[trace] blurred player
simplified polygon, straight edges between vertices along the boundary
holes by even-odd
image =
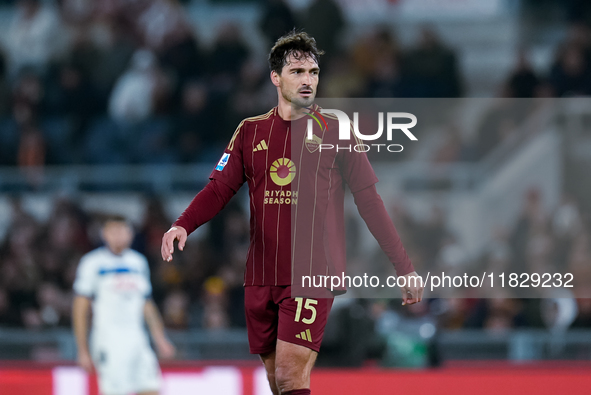
[[[144,328],[144,321],[148,326],[161,358],[172,358],[176,350],[165,336],[164,327],[156,306],[151,299],[151,287],[148,263],[144,256],[129,248],[133,238],[133,230],[123,217],[114,216],[108,218],[103,225],[102,234],[105,246],[88,253],[81,259],[74,284],[73,324],[78,350],[78,364],[89,372],[96,366],[100,391],[101,395],[126,395],[132,393],[147,395],[155,395],[159,393],[161,374],[157,359],[149,343],[149,339]],[[88,321],[92,304],[92,334],[90,350],[88,344]]]
[[[176,238],[181,251],[185,246],[187,235],[216,215],[246,181],[249,188],[251,212],[251,235],[245,275],[245,307],[250,351],[261,356],[273,395],[310,395],[310,374],[320,347],[332,300],[292,297],[292,269],[291,210],[296,194],[302,199],[310,201],[311,193],[304,196],[302,191],[315,190],[322,200],[311,200],[315,210],[302,209],[306,212],[315,212],[318,218],[328,218],[320,229],[318,261],[325,265],[322,273],[328,273],[330,265],[321,258],[329,255],[332,261],[344,261],[343,204],[345,183],[350,187],[361,215],[395,267],[399,276],[417,276],[374,185],[377,179],[365,154],[341,152],[322,153],[317,150],[319,137],[302,148],[299,158],[291,158],[291,150],[292,138],[292,121],[298,122],[313,105],[319,77],[318,57],[323,53],[317,49],[315,40],[305,33],[292,32],[278,40],[269,55],[272,83],[277,87],[278,105],[263,115],[246,119],[239,125],[219,162],[211,174],[210,181],[163,237],[162,258],[171,261]],[[422,297],[422,286],[409,286],[402,289],[403,304],[417,303]],[[295,173],[314,162],[323,163],[296,180]],[[329,126],[322,132],[339,130],[335,119],[328,119]],[[308,248],[311,243],[304,242],[297,247]],[[325,139],[335,138],[325,133]],[[312,267],[313,258],[307,263]],[[316,187],[309,188],[311,181]]]

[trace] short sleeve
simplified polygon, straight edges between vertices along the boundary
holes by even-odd
[[[339,162],[340,164],[341,175],[348,185],[352,193],[360,191],[377,183],[378,179],[369,161],[365,152],[357,152],[351,149],[351,152],[345,150],[338,153],[342,155]]]
[[[91,298],[95,295],[96,289],[97,278],[98,274],[96,271],[96,267],[93,263],[93,261],[87,257],[83,257],[80,262],[76,274],[76,278],[73,285],[74,292],[79,295]]]
[[[219,161],[210,175],[210,180],[214,179],[223,183],[229,187],[235,192],[237,192],[246,180],[243,159],[243,141],[245,122],[243,121],[238,127]]]

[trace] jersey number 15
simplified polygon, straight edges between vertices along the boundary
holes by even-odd
[[[306,324],[310,325],[315,321],[317,313],[316,308],[313,306],[318,304],[318,301],[313,299],[306,299],[304,304],[304,298],[300,297],[296,297],[295,300],[297,303],[297,309],[295,317],[295,322],[299,322],[301,317],[302,307],[303,307],[307,310],[311,310],[312,314],[310,318],[302,318],[301,321]]]

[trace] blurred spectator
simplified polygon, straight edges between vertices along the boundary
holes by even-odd
[[[27,326],[38,326],[40,321],[36,315],[36,297],[35,293],[41,279],[40,271],[37,265],[38,252],[35,248],[35,244],[39,235],[39,229],[36,223],[29,216],[16,214],[13,218],[13,223],[10,227],[11,231],[2,247],[0,254],[1,258],[0,274],[0,288],[6,289],[10,303],[19,319],[19,324]],[[19,210],[18,206],[14,208]]]
[[[52,90],[48,91],[46,100],[47,104],[46,111],[52,115],[75,117],[80,117],[81,120],[86,119],[94,115],[100,109],[94,88],[80,66],[74,63],[66,63],[58,67],[57,74],[55,79],[56,83]]]
[[[156,261],[161,260],[160,247],[162,236],[170,227],[170,222],[167,217],[161,200],[155,197],[151,197],[147,202],[142,226],[136,236],[136,241],[134,247],[140,245],[138,249],[147,257],[151,265]]]
[[[352,59],[356,69],[362,76],[367,76],[373,72],[380,59],[388,58],[392,58],[400,55],[400,50],[395,38],[392,34],[389,26],[379,26],[368,33],[360,37],[354,45],[352,51]]]
[[[432,160],[436,163],[449,163],[465,161],[470,159],[471,152],[469,150],[462,141],[462,137],[459,129],[455,125],[450,125],[445,132],[442,143],[437,149]]]
[[[50,161],[52,163],[67,163],[73,161],[74,148],[82,139],[91,119],[105,110],[99,94],[82,67],[73,62],[60,65],[55,71],[56,75],[53,83],[48,84],[44,108],[47,132],[55,144]]]
[[[564,333],[571,325],[575,320],[578,314],[577,302],[572,297],[572,293],[564,289],[556,289],[552,298],[547,298],[542,300],[540,305],[542,318],[547,328],[554,334]]]
[[[556,209],[552,215],[551,220],[551,230],[554,241],[554,253],[552,258],[561,269],[567,267],[569,255],[576,237],[583,231],[582,214],[577,205],[575,200],[568,196],[563,196],[561,203]]]
[[[4,53],[0,50],[0,119],[6,116],[10,111],[10,90],[8,81],[7,76],[7,62]]]
[[[420,39],[417,46],[406,53],[404,62],[405,75],[407,76],[410,87],[409,95],[413,97],[458,97],[462,95],[462,85],[460,73],[457,62],[456,54],[450,49],[445,46],[435,31],[430,28],[422,28],[420,35]]]
[[[565,6],[566,6],[568,18],[572,21],[581,23],[590,24],[591,22],[591,5],[588,1],[584,0],[570,0],[563,2],[559,2]]]
[[[404,97],[408,96],[408,88],[405,83],[402,74],[400,59],[392,54],[386,54],[377,58],[370,72],[367,87],[366,96],[369,97],[385,98]]]
[[[208,106],[208,94],[207,87],[202,83],[195,81],[190,81],[183,86],[180,110],[177,114],[175,124],[175,130],[173,140],[177,147],[178,156],[178,160],[182,163],[194,162],[199,160],[211,142],[219,140],[216,137],[216,124],[209,111]]]
[[[518,55],[518,59],[516,67],[508,79],[507,84],[507,97],[524,98],[531,98],[535,96],[540,83],[539,79],[533,69],[524,51],[520,51]]]
[[[233,23],[227,23],[221,27],[216,39],[210,58],[210,72],[215,75],[223,75],[226,81],[233,81],[238,75],[244,63],[250,56],[250,49],[244,40],[239,26]]]
[[[32,187],[36,187],[41,184],[43,173],[43,167],[46,162],[46,145],[41,131],[37,128],[31,125],[26,125],[21,128],[20,135],[20,140],[18,150],[17,164],[24,176]]]
[[[45,94],[45,89],[39,76],[30,70],[24,69],[15,84],[13,91],[12,102],[12,116],[18,125],[29,125],[35,122],[42,111],[42,107]]]
[[[526,264],[527,261],[528,247],[533,247],[530,241],[536,229],[542,227],[546,220],[546,215],[543,210],[540,191],[536,189],[531,189],[526,194],[524,200],[524,207],[516,225],[513,230],[510,238],[512,250],[514,254],[514,263],[512,270],[518,273],[527,271]]]
[[[566,96],[570,96],[591,95],[591,75],[589,72],[589,65],[582,50],[579,46],[572,44],[567,44],[564,48],[560,49],[550,72],[549,81],[553,88],[555,96],[561,97]]]
[[[580,298],[576,300],[577,304],[578,315],[572,325],[573,328],[591,328],[591,298]]]
[[[133,38],[127,31],[128,27],[122,22],[115,18],[102,18],[96,17],[88,27],[86,32],[78,41],[83,47],[75,45],[71,55],[73,61],[79,64],[84,68],[86,64],[90,66],[89,75],[101,98],[106,102],[114,84],[127,68],[136,48],[136,43]],[[93,48],[96,49],[98,58],[96,60]]]
[[[491,241],[486,247],[484,252],[485,264],[485,270],[488,272],[503,272],[510,269],[513,257],[513,253],[508,238],[508,232],[503,228],[493,230],[493,236]]]
[[[323,62],[322,83],[318,87],[319,97],[337,98],[358,97],[362,97],[365,86],[365,77],[356,71],[354,63],[349,54],[336,54],[326,62]]]
[[[88,22],[92,17],[93,13],[98,12],[95,1],[89,0],[60,0],[59,3],[61,14],[63,21],[72,25],[82,25]]]
[[[189,79],[196,77],[204,72],[206,63],[192,28],[186,17],[184,10],[176,0],[154,0],[145,3],[146,7],[140,12],[139,16],[133,15],[130,19],[137,24],[144,46],[154,51],[160,59],[162,67],[171,69],[175,74],[179,86]]]
[[[582,23],[574,23],[568,26],[567,34],[564,45],[572,45],[579,48],[582,53],[586,63],[587,67],[591,67],[591,28],[588,24]]]
[[[179,290],[177,290],[170,293],[165,299],[163,303],[163,320],[166,327],[172,329],[187,329],[188,319],[187,312],[188,310],[189,300],[186,294]]]
[[[481,328],[493,333],[505,333],[514,329],[522,328],[527,326],[532,327],[543,327],[541,306],[540,305],[540,299],[516,299],[508,298],[504,291],[495,288],[493,297],[489,299],[478,299],[470,310],[464,327],[469,328]]]
[[[415,235],[416,239],[416,244],[421,247],[421,254],[428,265],[433,265],[436,261],[437,256],[447,233],[445,222],[445,214],[442,208],[434,205],[431,209],[431,215],[425,223],[420,224]]]
[[[62,36],[59,35],[60,24],[59,17],[55,10],[42,5],[40,0],[19,0],[17,4],[18,10],[12,21],[8,32],[7,43],[7,53],[9,61],[9,74],[14,77],[25,67],[29,67],[41,73],[45,72],[49,64],[57,55],[62,48],[59,47]]]
[[[188,29],[185,29],[183,34],[176,37],[174,42],[168,43],[165,47],[160,49],[159,53],[159,57],[163,68],[170,69],[174,72],[179,90],[181,89],[185,82],[198,77],[204,74],[207,68],[207,60],[205,55],[199,45],[198,41]]]
[[[465,251],[457,237],[450,233],[452,232],[448,232],[441,242],[441,246],[437,258],[437,262],[438,268],[447,273],[460,276],[468,270],[470,266],[469,254]]]
[[[261,31],[267,40],[267,46],[273,46],[277,39],[296,27],[296,23],[292,12],[285,0],[264,0],[262,7],[262,16],[259,25]]]
[[[45,326],[50,327],[61,325],[69,325],[69,317],[70,303],[66,302],[64,293],[55,285],[51,283],[41,283],[37,292],[37,299],[39,306],[39,315]]]
[[[246,321],[244,307],[244,297],[243,276],[242,272],[243,268],[243,253],[241,253],[239,258],[235,259],[236,263],[233,265],[228,265],[224,267],[219,271],[219,275],[226,286],[227,292],[227,312],[230,327],[237,327],[246,328]]]
[[[233,125],[239,124],[242,120],[255,114],[263,114],[276,105],[277,96],[276,89],[269,81],[268,67],[252,59],[245,62],[240,71],[240,79],[230,99],[230,115],[231,120],[226,123],[231,131]],[[215,136],[218,144],[226,144],[227,138],[221,139],[221,136]],[[258,100],[251,100],[256,97]]]
[[[306,32],[316,39],[317,44],[320,49],[325,51],[325,59],[328,59],[336,54],[339,44],[339,39],[346,25],[343,13],[338,3],[333,0],[314,0],[310,5],[303,20],[303,25]]]
[[[138,7],[143,7],[138,13],[134,13],[131,17],[136,24],[142,38],[143,44],[150,49],[157,52],[174,43],[181,41],[190,34],[190,28],[186,19],[182,8],[176,0],[152,0],[150,1],[138,2]]]
[[[466,325],[466,321],[470,313],[473,306],[473,302],[474,301],[462,298],[448,298],[444,299],[439,299],[434,302],[435,312],[438,316],[438,324],[441,329],[454,330],[461,329]]]
[[[147,50],[139,50],[134,53],[129,70],[119,78],[114,88],[109,101],[109,112],[111,117],[118,122],[125,123],[136,123],[147,119],[156,112],[158,103],[162,101],[167,92],[167,81],[158,66],[156,58],[153,53]]]
[[[209,277],[204,284],[204,290],[205,294],[204,301],[205,303],[203,313],[203,327],[212,330],[217,330],[227,328],[229,325],[229,318],[227,314],[227,293],[226,285],[221,277]]]
[[[42,167],[45,163],[45,156],[46,156],[44,140],[40,130],[32,126],[22,128],[21,132],[21,136],[18,153],[18,166],[24,169],[31,167]]]
[[[18,314],[18,310],[15,308],[14,301],[11,301],[8,293],[5,289],[0,287],[0,327],[7,326],[18,326],[21,322],[20,318]]]

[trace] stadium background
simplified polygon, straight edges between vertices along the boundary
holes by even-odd
[[[495,98],[563,98],[543,130],[531,130],[511,120],[476,120],[466,131],[451,127],[422,139],[420,147],[403,155],[394,173],[376,171],[381,178],[394,178],[395,189],[384,198],[414,262],[522,268],[528,262],[559,262],[583,280],[590,279],[589,184],[591,102],[582,97],[591,95],[591,7],[583,0],[367,0],[214,1],[134,0],[3,1],[0,5],[0,386],[1,394],[96,394],[95,381],[74,368],[75,348],[70,330],[71,286],[79,256],[99,245],[98,222],[104,213],[125,213],[138,229],[134,247],[149,257],[156,301],[179,353],[176,361],[165,362],[166,394],[204,393],[263,394],[266,388],[255,358],[248,355],[243,316],[242,277],[248,230],[246,194],[239,195],[219,216],[192,236],[186,250],[168,264],[159,258],[160,237],[203,184],[240,119],[267,111],[276,101],[276,93],[267,79],[266,51],[276,37],[295,25],[313,34],[328,53],[323,59],[319,97]],[[518,393],[584,392],[588,389],[591,353],[591,300],[572,293],[561,299],[441,299],[400,310],[395,301],[351,299],[335,304],[318,366],[311,379],[316,393],[401,393],[418,384],[431,393]],[[380,259],[353,209],[349,206],[348,253],[356,259]],[[500,206],[503,216],[480,223],[477,236],[472,232],[475,212],[464,214],[468,198],[490,218]]]

